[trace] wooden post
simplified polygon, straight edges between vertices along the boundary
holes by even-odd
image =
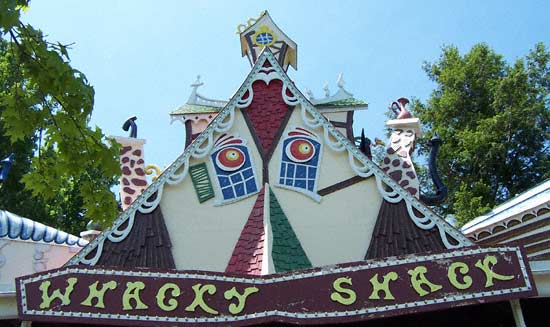
[[[517,299],[513,299],[515,300],[510,300],[510,302],[512,309],[516,327],[526,327],[520,303],[521,302]]]

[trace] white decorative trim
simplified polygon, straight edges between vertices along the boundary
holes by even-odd
[[[251,83],[250,85],[247,89],[248,93],[248,95],[245,99],[241,98],[235,103],[236,107],[243,109],[249,106],[251,103],[253,99],[254,94],[253,89]],[[245,91],[245,93],[243,95],[247,93]]]
[[[537,215],[537,212],[541,210],[546,208],[550,208],[550,202],[544,203],[529,210],[518,213],[512,216],[490,225],[484,226],[476,230],[474,226],[462,230],[466,236],[472,237],[476,240],[483,240],[498,234],[510,231],[546,218],[550,216],[550,212],[542,213],[544,214]],[[528,219],[524,225],[524,220],[528,215],[532,215],[536,217]],[[489,233],[490,235],[480,238],[478,237],[483,233]],[[500,231],[494,231],[498,227],[503,227],[504,229]],[[513,226],[508,227],[514,221],[518,223]]]
[[[160,176],[115,220],[112,227],[107,229],[80,252],[68,261],[66,265],[83,264],[95,265],[100,258],[104,242],[107,238],[112,242],[120,242],[127,236],[133,226],[133,221],[136,209],[145,214],[152,212],[159,204],[165,183],[172,185],[181,182],[186,176],[190,157],[199,159],[208,155],[213,145],[213,132],[220,133],[227,132],[233,125],[235,108],[243,108],[252,102],[253,95],[252,84],[258,80],[264,80],[265,77],[257,77],[260,72],[266,72],[265,61],[269,61],[272,67],[269,75],[274,74],[274,78],[282,79],[283,84],[293,93],[292,97],[285,96],[285,101],[301,106],[301,115],[307,127],[313,129],[322,128],[325,141],[332,150],[339,152],[348,151],[348,156],[352,169],[360,176],[367,177],[373,174],[392,190],[390,193],[405,200],[409,206],[413,207],[423,214],[425,220],[433,220],[442,234],[452,236],[458,243],[455,247],[445,241],[445,245],[454,248],[461,246],[473,245],[474,243],[425,206],[386,174],[343,135],[316,109],[296,87],[279,64],[267,46],[260,55],[253,68],[239,89],[227,104],[208,126]],[[96,247],[97,251],[91,259],[85,259]],[[154,193],[158,193],[155,200],[147,201]],[[128,221],[123,231],[117,229]],[[247,99],[241,98],[249,91]],[[382,195],[387,199],[385,190]],[[177,174],[182,168],[183,172]]]
[[[201,121],[208,123],[213,119],[216,118],[214,117],[218,114],[217,110],[212,112],[206,113],[195,113],[181,114],[171,115],[171,124],[175,121],[179,121],[184,124],[186,123],[184,122],[190,121],[196,124],[197,123]]]
[[[261,67],[255,77],[255,81],[260,80],[264,81],[267,85],[274,79],[279,79],[279,78],[278,74],[271,74],[275,72],[275,67],[274,69],[272,65],[271,67]]]

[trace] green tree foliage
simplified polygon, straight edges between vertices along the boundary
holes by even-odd
[[[114,218],[117,212],[117,204],[109,188],[120,171],[118,160],[118,148],[109,144],[100,129],[88,126],[93,107],[94,91],[83,73],[71,67],[67,46],[48,42],[41,31],[21,22],[20,13],[29,5],[27,0],[0,0],[0,33],[7,42],[3,42],[0,63],[0,96],[0,142],[2,155],[12,152],[16,153],[16,160],[10,173],[10,179],[1,192],[3,200],[0,204],[19,214],[35,219],[40,219],[57,227],[65,227],[74,232],[83,229],[84,223],[82,217],[108,223]],[[76,227],[70,220],[78,220]]]
[[[449,188],[449,197],[439,209],[443,214],[452,214],[461,225],[550,176],[550,54],[543,44],[538,44],[526,57],[517,59],[513,64],[509,64],[486,44],[477,44],[467,53],[462,56],[454,46],[444,47],[440,57],[435,63],[426,63],[424,69],[436,87],[426,104],[415,101],[411,110],[424,122],[428,140],[436,131],[444,142],[440,149],[438,166],[445,182]],[[426,144],[421,144],[421,152],[427,153]]]

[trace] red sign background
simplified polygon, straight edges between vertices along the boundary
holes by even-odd
[[[71,322],[100,324],[141,325],[188,325],[199,324],[244,325],[262,322],[275,321],[305,324],[336,321],[341,322],[366,320],[415,312],[434,310],[462,305],[490,302],[537,295],[530,272],[520,248],[509,247],[505,248],[469,248],[444,253],[386,259],[379,261],[365,261],[281,274],[253,277],[196,271],[123,270],[114,268],[71,266],[17,279],[20,320]],[[90,305],[81,304],[89,297],[90,285],[98,282],[98,287],[114,280],[116,287],[105,292],[103,309],[94,302]],[[69,277],[78,279],[69,297],[71,303],[63,304],[60,298],[44,304],[44,296],[50,297],[57,288],[62,294],[66,290]],[[146,307],[138,308],[135,298],[129,301],[131,308],[123,306],[124,293],[136,295],[135,291],[129,293],[128,284],[142,281],[144,288],[136,293],[137,297]],[[391,299],[382,291],[375,292],[373,277],[381,283],[384,276],[389,276],[388,289]],[[179,294],[158,291],[169,282],[177,286]],[[243,294],[246,288],[255,291],[240,299],[225,294]],[[451,267],[458,262],[468,267],[467,271]],[[170,311],[158,304],[160,292],[160,303],[173,305]],[[491,264],[487,258],[496,258],[496,263]],[[480,268],[485,259],[486,271]],[[453,271],[455,277],[450,277],[449,270]],[[50,282],[46,291],[44,282]],[[201,295],[196,291],[204,287]],[[469,276],[471,283],[466,287]],[[241,303],[240,310],[234,309]]]

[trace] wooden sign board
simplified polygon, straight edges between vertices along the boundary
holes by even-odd
[[[20,320],[121,325],[187,325],[208,324],[228,326],[237,326],[275,321],[303,324],[358,321],[447,308],[463,305],[482,303],[534,296],[536,292],[528,266],[520,249],[515,247],[495,248],[467,248],[449,252],[358,262],[281,274],[254,277],[197,271],[124,270],[116,268],[73,266],[23,277],[17,279]]]

